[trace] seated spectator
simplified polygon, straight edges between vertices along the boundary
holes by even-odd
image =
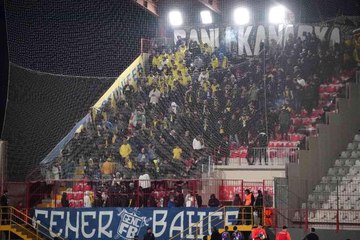
[[[221,205],[219,200],[216,198],[215,194],[211,194],[210,198],[208,202],[208,206],[211,207],[219,207]]]

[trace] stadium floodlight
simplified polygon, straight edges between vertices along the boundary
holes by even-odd
[[[276,24],[280,24],[285,22],[286,12],[286,8],[284,6],[280,5],[276,6],[275,6],[271,8],[270,7],[269,14],[269,23]]]
[[[183,20],[182,15],[180,11],[174,10],[175,11],[170,11],[169,14],[169,20],[171,25],[174,26],[179,26],[183,24]]]
[[[249,23],[250,21],[250,13],[248,9],[243,7],[239,7],[234,10],[234,20],[235,24],[240,25],[244,25]]]
[[[211,13],[209,12],[211,11],[205,10],[200,12],[201,18],[203,24],[211,24],[213,22]]]

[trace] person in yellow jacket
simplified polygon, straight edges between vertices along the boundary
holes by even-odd
[[[177,144],[173,150],[173,159],[176,160],[181,160],[181,156],[183,151],[182,150]]]
[[[109,158],[102,164],[101,171],[104,179],[111,179],[112,177],[113,172],[114,174],[114,165],[110,158]]]
[[[126,141],[128,140],[124,140],[123,144],[121,145],[119,150],[120,156],[124,159],[129,159],[130,155],[132,151],[131,145]]]
[[[213,69],[215,69],[219,67],[219,61],[217,57],[215,56],[217,55],[213,55],[212,59],[211,60],[211,65]]]

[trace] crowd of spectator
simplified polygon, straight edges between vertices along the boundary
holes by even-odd
[[[194,41],[187,41],[179,37],[174,47],[155,46],[149,60],[150,68],[147,75],[142,70],[134,81],[125,85],[119,99],[110,99],[93,116],[91,123],[85,125],[65,147],[58,158],[45,174],[48,178],[61,179],[84,178],[96,180],[110,180],[117,171],[124,179],[137,178],[145,172],[153,179],[166,178],[197,178],[201,176],[201,165],[208,162],[208,156],[228,159],[231,144],[238,146],[266,146],[267,142],[278,134],[275,126],[279,126],[281,139],[287,140],[292,116],[299,114],[310,115],[318,103],[319,97],[318,90],[320,85],[329,82],[332,76],[338,74],[351,65],[350,61],[345,61],[343,56],[350,50],[338,44],[329,48],[329,43],[320,41],[314,33],[307,33],[297,38],[291,35],[283,48],[272,39],[268,45],[263,45],[259,56],[248,58]],[[258,137],[266,132],[265,138]]]

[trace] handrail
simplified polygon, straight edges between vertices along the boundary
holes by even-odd
[[[253,217],[252,219],[253,213],[253,206],[223,206],[211,214],[207,216],[195,223],[190,226],[179,233],[168,239],[171,240],[172,240],[184,233],[188,231],[190,229],[195,227],[195,234],[197,235],[198,225],[202,222],[204,222],[204,221],[217,213],[222,212],[223,216],[222,220],[215,224],[214,226],[216,226],[224,222],[225,222],[226,210],[226,208],[240,208],[238,209],[250,208],[249,216],[251,216],[248,220],[250,221],[250,225],[253,225]],[[246,220],[244,217],[244,212],[242,215],[242,218],[236,220],[242,220],[242,221]],[[203,227],[209,225],[208,221],[206,224],[203,224]],[[211,222],[215,221],[215,219],[214,218]],[[196,235],[196,240],[197,238],[197,236]]]
[[[29,223],[33,222],[33,219],[28,216],[21,211],[13,207],[9,206],[3,207],[5,206],[0,206],[0,214],[2,221],[5,221],[4,215],[8,215],[7,219],[9,222],[9,226],[14,225],[18,226],[23,229],[27,231],[25,232],[30,232],[35,235],[37,239],[41,239],[40,233],[48,238],[52,239],[53,238],[46,233],[42,231],[39,231],[39,227],[43,229],[49,229],[49,228],[43,225],[38,221],[35,221],[35,227],[31,224]],[[32,231],[23,226],[25,225],[30,227],[36,231],[36,233],[31,232]],[[58,234],[56,235],[57,239],[62,240],[66,240]],[[17,223],[19,222],[24,224],[24,225]],[[3,211],[6,209],[8,211]]]

